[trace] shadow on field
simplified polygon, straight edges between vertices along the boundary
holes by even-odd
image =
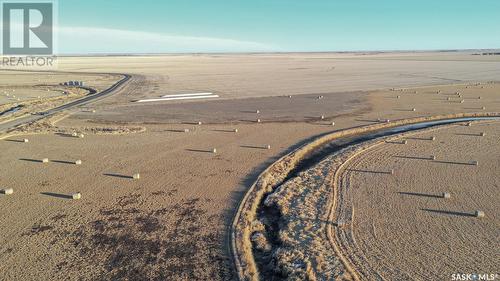
[[[431,158],[430,157],[426,157],[410,156],[406,156],[396,155],[392,157],[397,158],[407,159],[420,160],[431,160]]]
[[[24,143],[24,140],[9,139],[5,139],[7,140],[3,140],[9,142]]]
[[[51,160],[51,162],[63,164],[68,164],[75,165],[75,162],[74,161],[58,160]]]
[[[446,164],[462,165],[471,166],[475,166],[475,164],[464,162],[448,161],[440,161],[434,160],[433,162],[437,163]]]
[[[56,193],[48,192],[43,192],[39,194],[41,194],[47,196],[63,199],[72,199],[72,196],[70,195]]]
[[[390,144],[404,145],[405,144],[404,141],[385,141],[385,143]]]
[[[461,136],[472,136],[477,137],[481,136],[480,134],[468,133],[457,133],[454,135]]]
[[[31,162],[38,163],[42,163],[43,161],[38,159],[22,158],[18,159],[21,161]]]
[[[247,145],[242,145],[239,147],[243,148],[256,149],[267,150],[267,147],[263,146]]]
[[[423,211],[429,212],[437,214],[448,215],[456,216],[460,216],[475,217],[475,215],[473,214],[463,212],[453,211],[442,210],[428,209],[420,209]]]
[[[187,149],[185,150],[191,152],[206,153],[213,153],[213,151],[211,150],[194,149]]]
[[[441,198],[443,197],[438,195],[432,194],[421,193],[413,192],[398,192],[398,194],[402,195],[417,196],[422,197],[437,198]]]
[[[110,173],[105,173],[102,175],[113,177],[120,178],[129,179],[133,179],[133,177],[131,176],[124,175],[120,174]]]
[[[416,137],[406,137],[406,139],[415,140],[431,141],[433,139],[428,138]]]

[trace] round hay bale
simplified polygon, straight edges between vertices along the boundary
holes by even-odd
[[[48,158],[44,158],[40,161],[42,161],[42,163],[49,163],[49,159]]]
[[[233,129],[234,134],[235,133],[238,133],[238,129]]]
[[[475,212],[475,216],[479,218],[481,218],[485,217],[485,213],[483,211],[477,210]]]
[[[412,108],[412,111],[415,112],[416,110],[416,108]]]
[[[331,126],[335,126],[335,122],[331,122]]]
[[[136,174],[133,174],[132,178],[135,180],[141,179],[140,178],[140,174],[138,173],[134,173]]]
[[[78,192],[73,194],[72,195],[72,199],[75,200],[80,200],[82,196],[80,192]]]
[[[271,149],[271,145],[266,145],[266,147],[265,148],[269,150]]]
[[[256,123],[261,123],[261,119],[256,119]]]
[[[213,154],[217,153],[217,149],[215,148],[213,148],[212,151],[212,153],[215,153]]]
[[[203,122],[199,121],[195,124],[200,125],[202,125],[202,123]]]
[[[82,164],[82,160],[76,160],[75,163],[75,165],[81,165]]]
[[[15,191],[11,188],[6,188],[8,189],[4,189],[0,190],[0,194],[1,193],[5,195],[12,195],[14,192]]]
[[[482,137],[486,136],[486,133],[485,132],[481,132],[480,135]]]
[[[432,155],[431,157],[430,155],[430,160],[435,161],[436,160],[436,156]]]
[[[23,141],[21,142],[25,143],[29,143],[29,140],[27,139],[23,139]]]
[[[189,133],[191,131],[188,129],[184,129],[184,133]]]
[[[451,194],[447,192],[443,192],[445,193],[442,193],[441,197],[445,199],[450,199],[451,198]]]

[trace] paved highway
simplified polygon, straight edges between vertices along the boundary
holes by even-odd
[[[7,122],[0,124],[0,132],[4,132],[11,129],[21,125],[29,123],[42,119],[60,112],[77,106],[81,106],[95,101],[104,97],[112,94],[119,88],[130,80],[131,75],[125,74],[120,74],[124,76],[124,77],[112,86],[104,91],[97,93],[88,95],[83,98],[63,105],[43,112],[26,116]]]

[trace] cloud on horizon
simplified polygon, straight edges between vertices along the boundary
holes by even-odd
[[[204,37],[162,34],[158,33],[103,28],[87,27],[59,27],[55,30],[58,32],[58,54],[84,54],[113,53],[181,53],[214,52],[258,52],[277,51],[278,47],[263,43],[223,38]]]

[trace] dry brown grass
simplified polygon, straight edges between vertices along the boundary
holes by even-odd
[[[500,115],[499,113],[462,113],[458,114],[454,114],[398,120],[388,123],[380,123],[363,127],[336,132],[319,138],[301,147],[289,154],[283,157],[266,169],[259,177],[255,184],[251,187],[240,205],[232,226],[232,248],[239,276],[243,280],[259,280],[259,274],[252,253],[252,244],[250,240],[251,231],[249,227],[256,219],[256,212],[258,207],[264,196],[275,188],[297,164],[301,159],[311,151],[335,139],[378,130],[383,128],[387,128],[428,121],[467,117],[496,116]],[[280,261],[278,272],[295,276],[296,272],[290,266],[292,260],[301,257],[301,253],[279,252],[276,257]],[[349,265],[347,260],[342,259],[348,278],[352,278],[357,279],[354,269]],[[289,239],[286,235],[280,233],[280,238],[285,245]],[[285,207],[280,210],[285,214],[289,211]],[[285,200],[288,198],[282,197],[276,200]],[[286,206],[286,204],[281,204],[281,206]]]

